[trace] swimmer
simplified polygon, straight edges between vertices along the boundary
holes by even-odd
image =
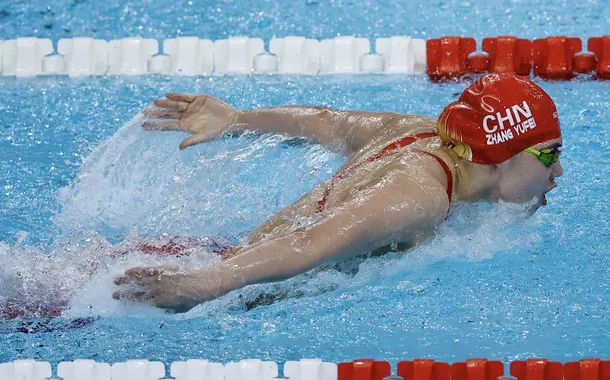
[[[182,149],[220,137],[225,133],[240,129],[304,137],[344,152],[349,158],[332,178],[320,184],[247,235],[244,244],[230,249],[224,260],[209,268],[199,270],[159,267],[130,269],[114,281],[119,287],[113,298],[152,303],[159,307],[182,313],[199,304],[251,284],[278,281],[292,277],[325,264],[334,264],[359,255],[399,244],[404,247],[413,246],[433,234],[437,226],[445,220],[453,202],[501,201],[534,204],[532,211],[547,203],[545,193],[556,187],[555,179],[563,174],[559,158],[562,139],[556,107],[548,94],[527,78],[509,74],[489,74],[478,79],[463,92],[458,100],[445,107],[437,120],[425,116],[363,111],[343,111],[322,107],[280,106],[243,111],[209,95],[167,94],[166,98],[157,100],[144,113],[149,119],[141,126],[149,130],[184,131],[193,134],[180,143]]]

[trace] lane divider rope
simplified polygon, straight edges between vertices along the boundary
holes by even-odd
[[[51,40],[29,37],[0,41],[0,71],[3,76],[30,77],[48,75],[89,76],[94,75],[134,75],[155,74],[196,76],[202,75],[249,74],[295,74],[310,75],[376,73],[383,74],[427,74],[432,81],[451,80],[470,74],[512,72],[522,75],[533,75],[544,79],[569,80],[577,76],[587,79],[610,80],[610,35],[589,38],[586,44],[588,51],[583,51],[583,42],[578,37],[552,36],[531,41],[513,36],[504,36],[484,38],[479,52],[475,39],[470,37],[451,36],[425,40],[402,35],[376,39],[374,53],[369,39],[344,36],[319,41],[297,36],[271,39],[268,44],[269,51],[265,51],[265,42],[259,38],[237,36],[214,41],[197,37],[182,37],[164,40],[161,45],[158,40],[133,37],[108,41],[86,37],[78,37],[58,40],[56,48]]]
[[[509,380],[506,376],[510,375],[519,380],[610,380],[610,361],[593,358],[564,363],[538,358],[515,361],[510,362],[507,375],[503,362],[485,359],[469,359],[463,362],[448,363],[438,362],[433,359],[418,359],[397,362],[396,375],[392,374],[390,362],[371,359],[360,359],[337,364],[323,361],[319,359],[304,359],[284,363],[283,378],[294,380],[474,380]],[[278,363],[256,359],[250,359],[224,364],[195,359],[170,363],[170,376],[177,380],[279,380]],[[57,366],[57,376],[65,380],[150,380],[167,379],[165,365],[160,362],[144,360],[129,360],[125,362],[110,364],[96,362],[92,360],[75,360],[71,362],[60,362]],[[29,360],[19,360],[14,362],[0,364],[0,380],[43,380],[52,377],[51,363]]]

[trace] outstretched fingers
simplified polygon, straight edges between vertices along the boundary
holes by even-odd
[[[134,301],[149,301],[155,299],[155,292],[150,290],[137,290],[137,288],[133,288],[131,289],[124,289],[117,291],[112,294],[113,299],[119,300]]]
[[[183,116],[185,111],[187,111],[191,103],[196,99],[197,95],[192,95],[173,93],[168,93],[167,98],[161,99],[153,100],[153,106],[147,108],[142,111],[142,115],[146,119],[142,124],[142,128],[149,130],[162,130],[175,131],[184,130],[180,126],[179,121]]]
[[[190,103],[188,102],[168,99],[166,98],[164,99],[158,99],[153,101],[153,104],[158,107],[163,108],[184,112],[188,107]]]
[[[183,112],[175,110],[164,108],[147,108],[142,111],[142,115],[148,118],[155,119],[181,119]]]
[[[148,130],[174,131],[178,131],[183,130],[180,126],[179,122],[175,120],[168,121],[162,120],[150,120],[142,123],[142,128]]]
[[[121,289],[113,293],[113,298],[117,299],[133,301],[146,301],[154,299],[156,292],[156,284],[164,271],[160,268],[138,267],[125,271],[124,275],[117,278],[114,283],[123,287]]]
[[[184,102],[191,103],[196,99],[197,95],[184,94],[176,93],[169,93],[165,95],[168,99],[176,101],[180,101]]]
[[[163,272],[161,268],[138,267],[126,270],[123,276],[118,277],[115,281],[115,285],[135,284],[140,285],[144,285],[156,282],[158,278]]]

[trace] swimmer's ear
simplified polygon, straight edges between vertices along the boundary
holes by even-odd
[[[188,147],[191,146],[214,139],[212,138],[214,137],[210,135],[202,132],[197,134],[196,134],[189,137],[183,140],[179,147],[180,150],[183,150]]]

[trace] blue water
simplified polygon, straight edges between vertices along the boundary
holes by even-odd
[[[215,39],[236,35],[259,36],[267,41],[274,36],[300,35],[320,39],[343,35],[354,35],[372,38],[406,34],[426,38],[448,35],[468,35],[479,39],[490,36],[511,34],[526,38],[537,38],[549,35],[567,35],[585,38],[607,34],[610,21],[610,5],[608,0],[560,1],[515,0],[504,1],[435,0],[423,2],[388,0],[300,0],[296,1],[254,0],[246,2],[237,0],[204,1],[200,0],[168,0],[110,1],[66,0],[53,1],[31,0],[17,0],[0,4],[0,21],[3,27],[2,37],[6,39],[27,35],[33,35],[55,39],[82,35],[105,39],[112,39],[137,35],[160,39],[192,35]]]
[[[394,361],[423,356],[449,361],[485,356],[505,361],[536,356],[564,361],[587,357],[607,357],[610,352],[609,257],[607,242],[610,237],[609,207],[610,83],[583,81],[539,83],[556,100],[564,132],[564,175],[549,196],[549,205],[527,219],[518,206],[457,205],[437,236],[416,249],[350,264],[358,273],[314,272],[280,283],[248,287],[198,307],[184,315],[168,315],[151,307],[133,307],[111,300],[112,278],[130,266],[163,262],[141,257],[109,262],[103,255],[111,246],[136,235],[178,234],[199,236],[220,235],[236,240],[327,177],[345,160],[332,150],[284,136],[247,134],[211,142],[180,152],[176,149],[184,134],[143,132],[131,120],[148,103],[168,91],[207,92],[241,108],[287,104],[324,105],[342,109],[382,110],[435,116],[465,88],[465,83],[432,84],[423,76],[239,76],[188,78],[152,76],[136,78],[80,78],[0,79],[0,298],[17,297],[36,300],[58,294],[69,295],[71,302],[63,317],[51,322],[20,320],[0,323],[0,362],[29,357],[54,362],[86,357],[109,363],[139,357],[167,362],[195,357],[224,362],[253,357],[281,362],[310,356],[336,362],[366,356]],[[299,2],[290,13],[288,5],[256,1],[246,10],[234,1],[215,5],[161,2],[120,5],[74,1],[50,5],[44,2],[0,4],[4,38],[33,34],[57,38],[81,33],[109,39],[136,34],[142,21],[142,35],[159,38],[191,33],[212,38],[241,33],[259,36],[298,34],[319,38],[354,33],[371,37],[403,33],[424,36],[461,33],[478,37],[512,32],[525,37],[561,34],[582,36],[608,34],[608,2],[580,2],[569,7],[512,1],[509,12],[500,4],[479,5],[457,2],[429,3],[424,7],[383,3]],[[252,308],[261,294],[282,294],[283,300]],[[214,259],[203,252],[199,257],[176,263],[207,266]],[[91,279],[83,274],[92,259],[106,263]],[[73,328],[81,317],[93,317],[85,327]],[[438,11],[438,22],[429,21]]]

